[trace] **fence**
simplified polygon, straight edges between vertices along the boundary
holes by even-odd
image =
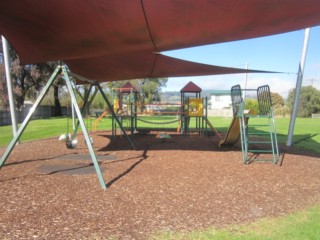
[[[31,119],[43,119],[53,117],[55,113],[55,107],[53,106],[45,106],[39,105],[33,114]],[[23,122],[23,121],[29,112],[32,107],[33,106],[28,104],[23,107],[22,107],[21,111],[16,111],[16,116],[18,124],[19,123]],[[10,111],[2,110],[0,110],[0,126],[12,125],[11,124],[11,116]],[[70,108],[65,107],[61,107],[62,115],[71,117],[72,113]]]

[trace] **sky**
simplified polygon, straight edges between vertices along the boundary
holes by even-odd
[[[262,74],[236,74],[187,77],[181,77],[169,78],[167,85],[162,91],[180,91],[190,80],[204,90],[225,90],[230,89],[234,85],[239,84],[244,88],[246,82],[246,88],[254,89],[260,86],[267,84],[270,86],[271,92],[275,92],[286,98],[290,89],[296,88],[297,73],[301,57],[305,32],[301,30],[282,34],[259,38],[197,47],[172,51],[163,52],[165,55],[185,60],[201,63],[228,67],[245,68],[247,65],[249,69],[262,70],[281,72],[282,73]],[[311,85],[320,90],[320,27],[315,27],[310,30],[309,40],[302,85],[304,86]]]

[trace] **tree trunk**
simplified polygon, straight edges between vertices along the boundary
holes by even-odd
[[[55,109],[54,116],[62,116],[62,113],[61,106],[58,94],[59,87],[58,85],[54,85],[54,99]]]

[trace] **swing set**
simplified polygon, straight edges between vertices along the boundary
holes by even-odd
[[[70,95],[71,100],[71,104],[75,111],[78,120],[72,133],[65,137],[68,137],[67,146],[69,142],[71,148],[72,146],[77,144],[76,137],[79,126],[81,126],[82,132],[84,136],[86,145],[88,149],[100,184],[103,189],[106,189],[106,184],[103,177],[97,158],[92,145],[92,141],[87,130],[87,127],[84,121],[83,117],[86,111],[86,107],[90,105],[97,92],[100,92],[109,108],[116,122],[117,122],[123,133],[126,137],[132,149],[136,149],[132,142],[130,138],[122,127],[121,123],[113,110],[111,105],[101,87],[98,82],[90,80],[76,74],[72,73],[68,71],[66,65],[58,65],[45,86],[42,90],[39,96],[32,107],[19,128],[16,134],[11,141],[5,151],[1,157],[0,162],[0,168],[3,166],[16,145],[31,119],[33,114],[43,99],[58,76],[62,75],[65,82]],[[81,111],[77,102],[72,82],[70,76],[90,84],[89,90],[85,95],[83,99],[84,103]],[[90,100],[89,98],[90,92],[92,92],[93,88],[95,88],[95,92]]]
[[[66,133],[61,134],[59,138],[59,141],[65,141],[66,143],[67,148],[71,149],[75,149],[77,147],[78,141],[69,130],[70,129],[70,125],[69,121],[70,117],[69,108],[73,109],[72,110],[71,113],[72,123],[72,127],[73,133],[75,131],[76,123],[76,118],[74,112],[74,104],[71,103],[71,107],[69,103],[69,97],[68,99],[66,109],[67,124],[67,128]],[[90,117],[89,118],[88,113],[87,108],[88,110],[90,106],[92,102],[92,101],[96,95],[98,90],[96,88],[95,90],[89,101],[86,100],[87,96],[86,97],[87,93],[89,96],[90,92],[91,91],[86,92],[84,97],[78,92],[80,97],[82,98],[83,102],[87,102],[86,106],[82,106],[82,116],[86,116],[87,120],[87,124],[86,125],[88,131],[89,129],[90,124],[88,124]],[[93,144],[93,138],[90,137],[91,144]],[[70,94],[68,90],[68,94],[70,98]],[[72,85],[74,85],[74,84],[71,80]]]

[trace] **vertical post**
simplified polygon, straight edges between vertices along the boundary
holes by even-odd
[[[120,120],[119,119],[115,113],[112,106],[111,105],[105,94],[102,89],[100,85],[97,85],[97,86],[99,90],[102,95],[102,96],[107,104],[112,114],[112,115],[116,122],[119,126],[122,132],[127,139],[127,140],[131,146],[134,151],[135,149],[135,147],[129,136],[127,134],[123,128],[123,127]]]
[[[304,38],[303,48],[302,50],[301,61],[299,64],[295,93],[294,101],[290,122],[288,133],[287,143],[286,144],[287,146],[291,146],[293,141],[293,135],[296,117],[297,115],[298,108],[302,82],[306,56],[307,52],[309,38],[310,32],[310,28],[306,28],[308,29],[305,29]]]
[[[243,94],[243,100],[245,100],[246,96],[247,82],[248,78],[248,74],[246,71],[245,76],[245,80]],[[245,69],[248,70],[248,64],[246,61],[245,65]]]
[[[88,133],[79,107],[77,103],[76,99],[71,83],[68,73],[65,66],[62,66],[62,69],[65,80],[71,99],[71,101],[77,115],[85,140],[87,146],[93,163],[99,180],[100,184],[103,189],[106,189],[106,185],[100,168],[93,148],[91,142],[90,138]]]
[[[208,134],[208,97],[205,97],[205,108],[206,106],[205,111],[205,120],[206,118],[205,125],[205,135],[207,138]]]
[[[83,98],[84,103],[83,106],[81,113],[81,116],[84,116],[86,114],[86,110],[88,105],[91,104],[91,103],[97,92],[97,90],[92,97],[92,98],[89,102],[89,96],[91,91],[93,87],[93,84],[91,84],[88,91],[86,92],[84,97]],[[72,138],[73,140],[76,136],[77,131],[79,127],[80,121],[79,123],[79,119],[73,130]],[[73,105],[72,108],[74,109]]]
[[[112,116],[112,138],[115,139],[116,134],[116,130],[115,119],[116,115],[114,113],[113,115],[114,109],[114,104],[115,106],[114,101],[115,100],[114,93],[114,88],[111,88],[111,92],[112,90],[111,94],[112,104],[110,104],[110,108],[108,104],[108,106]],[[101,90],[102,92],[102,89]]]
[[[130,114],[131,130],[131,135],[133,135],[135,129],[134,125],[133,110],[133,90],[131,87],[130,92],[129,98],[130,110]],[[129,111],[129,106],[127,106],[127,107]]]
[[[10,72],[10,66],[9,49],[7,40],[2,36],[3,51],[4,55],[5,71],[7,84],[9,103],[11,115],[12,128],[13,132],[13,136],[15,136],[17,132],[16,112],[15,109],[13,98],[12,84],[12,80]]]

